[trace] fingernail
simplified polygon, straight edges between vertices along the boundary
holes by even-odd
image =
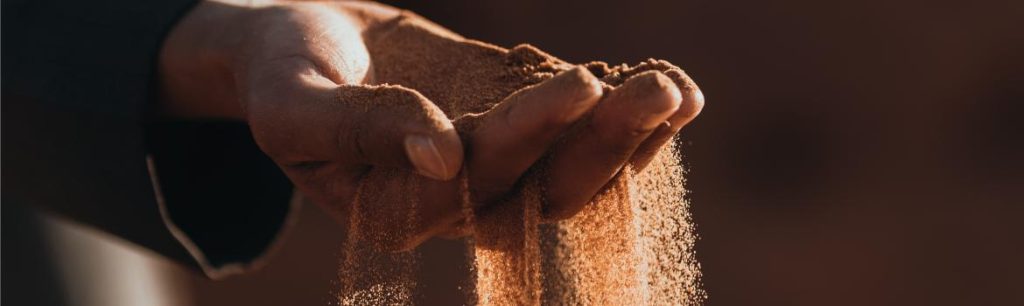
[[[428,137],[419,135],[409,135],[405,138],[404,145],[407,156],[420,174],[434,179],[441,180],[449,179],[446,175],[448,171],[447,167],[432,139]]]

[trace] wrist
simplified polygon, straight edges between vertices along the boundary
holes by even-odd
[[[243,93],[253,89],[244,87],[252,69],[258,69],[282,54],[289,54],[302,48],[295,47],[309,42],[300,35],[290,35],[307,30],[301,27],[317,23],[309,16],[320,16],[325,23],[335,21],[348,26],[356,37],[365,36],[365,29],[397,17],[402,11],[391,7],[370,2],[309,2],[216,0],[202,2],[178,22],[164,42],[159,61],[161,93],[159,111],[166,116],[198,118],[225,118],[245,120],[246,116]],[[336,65],[326,64],[320,67],[338,84],[358,82],[360,78],[351,79],[346,77],[361,74],[348,71],[333,71]],[[348,44],[362,45],[361,37],[354,40]],[[291,41],[299,37],[302,41]]]
[[[231,5],[221,1],[203,1],[178,22],[165,40],[159,56],[159,75],[160,83],[159,110],[161,115],[176,117],[201,118],[222,118],[239,119],[243,117],[235,92],[234,83],[232,79],[232,63],[245,42],[244,28],[255,11],[256,7]]]

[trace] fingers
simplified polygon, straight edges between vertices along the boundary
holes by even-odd
[[[469,177],[462,180],[441,182],[437,181],[424,182],[419,191],[421,198],[420,217],[424,225],[434,225],[423,228],[421,233],[428,236],[447,231],[453,236],[461,234],[458,223],[463,221],[461,213],[462,191],[470,187],[474,203],[492,203],[495,198],[508,192],[525,171],[537,161],[550,147],[552,142],[596,104],[602,93],[599,81],[585,69],[573,69],[535,86],[516,92],[486,113],[471,120],[474,126],[466,137],[469,154],[466,158]]]
[[[630,165],[636,169],[644,169],[657,153],[666,143],[670,142],[677,133],[700,113],[704,105],[704,97],[698,86],[687,76],[679,70],[670,70],[664,73],[673,80],[682,93],[682,99],[679,109],[663,125],[658,127],[637,149],[630,161]]]
[[[581,66],[562,73],[538,85],[517,92],[502,102],[494,109],[485,114],[478,126],[471,134],[470,155],[467,161],[470,185],[474,186],[473,195],[475,202],[487,202],[510,189],[521,175],[545,153],[556,138],[597,103],[602,93],[599,81],[589,72]]]
[[[544,212],[546,218],[558,220],[574,215],[620,170],[640,144],[680,108],[681,93],[668,77],[659,72],[652,71],[636,75],[614,90],[597,106],[590,121],[571,138],[555,147],[551,159]]]
[[[311,62],[296,57],[278,72],[266,72],[261,74],[266,81],[257,79],[248,101],[247,116],[258,144],[276,161],[285,166],[301,166],[313,163],[336,163],[344,165],[360,164],[410,169],[424,176],[439,180],[452,179],[462,166],[463,150],[461,142],[451,122],[440,109],[417,92],[400,86],[371,86],[337,85],[320,75]]]

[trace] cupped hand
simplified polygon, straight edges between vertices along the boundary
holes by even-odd
[[[450,231],[460,222],[463,187],[455,177],[464,170],[471,200],[478,208],[497,204],[536,163],[546,157],[545,217],[555,220],[571,217],[626,165],[642,169],[653,155],[702,109],[703,97],[695,85],[679,71],[637,73],[616,87],[603,83],[590,70],[565,63],[525,46],[510,51],[462,38],[417,16],[385,6],[362,2],[268,2],[253,6],[204,1],[171,31],[161,55],[162,112],[173,116],[234,118],[247,121],[258,145],[309,198],[345,222],[354,213],[365,214],[360,226],[377,237],[383,249],[407,249],[434,235]]]

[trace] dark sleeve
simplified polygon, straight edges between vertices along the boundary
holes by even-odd
[[[291,185],[277,167],[255,146],[246,126],[239,122],[154,122],[146,115],[155,93],[156,60],[163,39],[178,19],[195,5],[195,0],[142,1],[120,0],[95,1],[7,0],[2,2],[3,109],[2,114],[3,202],[33,206],[113,235],[190,266],[200,268],[213,278],[246,269],[259,261],[275,241],[290,214]]]
[[[4,90],[13,90],[48,104],[130,118],[141,118],[146,102],[150,100],[156,58],[163,38],[177,20],[198,1],[192,0],[139,1],[114,0],[96,1],[14,0],[3,2],[3,56]]]

